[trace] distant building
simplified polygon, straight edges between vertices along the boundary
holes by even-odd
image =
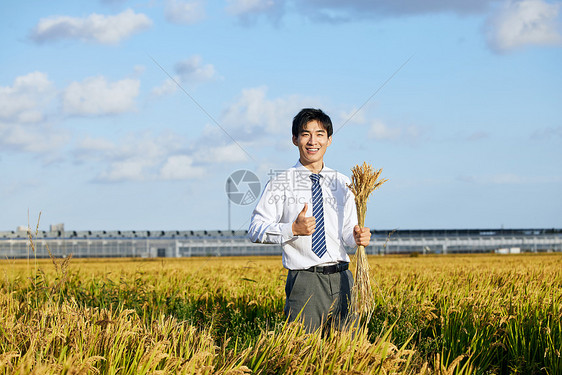
[[[51,231],[31,231],[35,252],[34,257],[48,257],[50,252],[56,256],[65,256],[72,253],[74,257],[168,257],[281,255],[281,247],[277,245],[268,245],[252,243],[247,239],[247,231],[216,230],[118,231],[64,231],[63,223],[50,226]],[[562,229],[449,229],[447,230],[377,230],[372,232],[371,243],[366,249],[367,254],[379,255],[420,253],[428,254],[481,253],[499,253],[512,254],[520,252],[562,252]],[[0,232],[0,258],[26,258],[30,252],[29,237],[26,226],[25,231]]]
[[[496,250],[495,251],[496,254],[519,254],[521,253],[521,249],[518,247],[512,247],[510,248],[500,248]]]
[[[51,224],[50,227],[50,232],[64,232],[64,223],[61,223],[57,224]]]

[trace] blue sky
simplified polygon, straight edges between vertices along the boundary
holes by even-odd
[[[383,169],[383,176],[390,180],[371,196],[365,224],[376,229],[562,227],[562,2],[537,0],[419,1],[250,0],[210,1],[19,1],[0,4],[0,230],[12,230],[29,222],[34,227],[41,211],[40,229],[62,222],[68,230],[105,229],[228,229],[226,181],[231,172],[244,169],[254,172],[264,184],[271,172],[292,166],[299,156],[290,134],[291,118],[303,107],[321,108],[330,115],[337,130],[324,159],[329,166],[349,176],[351,167],[364,161]],[[254,205],[232,205],[231,229],[246,229]]]

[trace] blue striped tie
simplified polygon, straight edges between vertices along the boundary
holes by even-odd
[[[321,187],[319,181],[321,176],[318,174],[311,174],[310,177],[312,181],[312,197],[313,215],[316,221],[316,228],[312,235],[312,251],[320,258],[327,252],[326,245],[324,223],[323,203]]]

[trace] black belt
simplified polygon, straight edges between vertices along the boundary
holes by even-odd
[[[348,269],[349,265],[350,264],[346,262],[342,262],[334,265],[324,266],[314,266],[307,269],[305,269],[305,271],[322,273],[323,274],[331,274],[335,273],[342,272]]]

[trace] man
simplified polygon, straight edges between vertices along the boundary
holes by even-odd
[[[299,160],[295,166],[273,177],[265,187],[262,195],[253,213],[249,230],[249,237],[253,242],[281,244],[283,250],[282,257],[283,266],[289,270],[285,288],[286,296],[285,313],[291,321],[301,319],[310,333],[329,321],[340,326],[347,314],[353,280],[352,273],[348,270],[349,258],[347,250],[359,245],[368,246],[371,234],[369,228],[360,228],[357,224],[357,218],[354,196],[346,185],[350,182],[347,177],[325,166],[323,157],[332,140],[333,127],[330,117],[318,109],[304,108],[293,118],[292,140],[299,152]]]

